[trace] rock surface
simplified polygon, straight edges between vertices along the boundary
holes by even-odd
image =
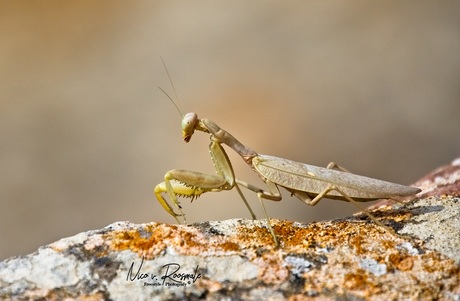
[[[282,246],[276,249],[264,221],[236,219],[187,225],[171,225],[159,223],[133,224],[129,222],[117,222],[99,230],[84,232],[40,248],[33,254],[8,259],[0,263],[0,299],[27,300],[32,299],[61,300],[66,298],[84,300],[219,300],[226,299],[265,300],[460,300],[460,198],[451,186],[460,183],[453,179],[459,168],[453,168],[444,173],[437,171],[422,179],[422,198],[403,205],[385,206],[374,209],[370,212],[384,224],[393,228],[400,235],[396,236],[375,224],[362,214],[338,220],[306,224],[273,219],[272,223]],[[442,192],[447,184],[449,195],[437,192],[437,186]]]

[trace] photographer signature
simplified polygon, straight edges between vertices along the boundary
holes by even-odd
[[[191,285],[192,284],[202,277],[201,273],[198,273],[198,264],[193,272],[194,273],[188,273],[182,272],[180,264],[176,263],[170,263],[166,264],[161,267],[160,272],[165,271],[160,275],[156,275],[153,273],[148,273],[141,272],[144,261],[144,257],[142,257],[141,263],[136,272],[134,273],[135,268],[135,264],[133,261],[129,269],[126,277],[126,281],[144,281],[144,286],[174,286],[174,287]]]

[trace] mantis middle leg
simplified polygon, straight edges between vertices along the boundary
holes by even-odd
[[[258,197],[259,201],[264,213],[265,217],[267,221],[267,226],[274,241],[276,247],[279,247],[279,243],[275,233],[271,225],[269,216],[263,202],[263,199],[266,199],[274,201],[280,201],[282,197],[280,192],[276,184],[268,180],[264,181],[267,186],[268,190],[264,190],[253,185],[236,179],[236,182],[242,186],[256,193]]]

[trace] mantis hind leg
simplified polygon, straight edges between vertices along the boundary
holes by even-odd
[[[349,173],[351,173],[350,171],[341,166],[334,162],[330,162],[327,166],[326,168],[329,169],[333,169]],[[399,204],[404,205],[404,202],[402,200],[392,199],[390,200]]]
[[[375,223],[389,232],[393,234],[397,235],[393,229],[388,227],[384,225],[379,221],[363,207],[359,204],[360,203],[349,196],[339,188],[334,185],[330,184],[321,192],[312,199],[310,197],[307,193],[299,191],[291,191],[293,195],[297,197],[305,203],[312,206],[316,205],[321,199],[326,198],[328,193],[332,191],[336,191],[341,194],[344,198],[355,206],[364,213]]]

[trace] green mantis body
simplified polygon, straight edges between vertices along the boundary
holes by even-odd
[[[210,120],[206,119],[199,119],[195,113],[187,113],[182,120],[182,135],[185,142],[189,142],[195,131],[200,131],[209,134],[211,141],[209,149],[216,171],[215,175],[207,174],[190,170],[174,169],[165,174],[164,181],[155,187],[155,194],[162,207],[179,222],[178,217],[182,217],[185,224],[185,216],[181,209],[177,196],[195,198],[206,192],[216,192],[236,188],[249,210],[252,217],[256,218],[239,187],[240,185],[256,193],[263,209],[267,222],[267,226],[277,247],[278,240],[270,223],[268,215],[263,204],[263,199],[275,201],[280,201],[282,197],[278,187],[283,187],[300,200],[309,205],[315,205],[323,198],[336,199],[353,203],[369,201],[382,198],[395,199],[416,194],[422,190],[397,184],[353,174],[345,170],[334,163],[330,163],[327,168],[323,168],[272,156],[259,154],[241,143],[229,133]],[[260,177],[267,187],[263,189],[240,180],[236,178],[230,161],[222,145],[223,143],[239,154],[242,158]],[[176,213],[173,208],[162,195],[166,191],[171,201],[180,213]],[[380,225],[386,228],[367,212],[368,216]]]

